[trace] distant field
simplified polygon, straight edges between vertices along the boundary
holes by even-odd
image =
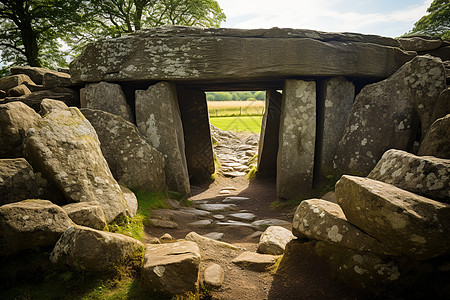
[[[211,124],[220,129],[226,131],[230,130],[236,132],[240,132],[244,131],[249,132],[260,133],[262,120],[262,115],[260,116],[239,116],[217,117],[210,117]]]
[[[208,101],[208,105],[209,113],[211,117],[231,116],[253,116],[262,115],[264,112],[265,105],[264,101]]]

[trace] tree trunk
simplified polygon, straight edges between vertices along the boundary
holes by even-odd
[[[25,49],[26,57],[28,64],[33,67],[41,67],[41,63],[39,59],[39,49],[37,41],[37,37],[31,26],[31,24],[27,22],[21,29],[21,32],[23,44]]]
[[[141,25],[142,13],[145,5],[146,4],[141,1],[135,1],[136,10],[133,22],[134,22],[134,28],[135,30],[139,30],[141,29]]]

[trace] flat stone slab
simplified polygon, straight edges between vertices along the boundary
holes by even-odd
[[[251,213],[243,212],[239,212],[241,213],[235,213],[227,215],[232,219],[240,221],[251,221],[249,222],[256,220],[257,216],[255,214]]]
[[[205,210],[201,210],[193,208],[188,208],[180,210],[182,212],[193,215],[199,217],[207,217],[211,215],[211,212]]]
[[[270,255],[266,254],[262,254],[251,252],[244,252],[234,259],[232,262],[244,268],[249,269],[256,271],[262,272],[268,270],[266,269],[276,262],[277,256]]]
[[[233,197],[227,197],[223,200],[221,201],[224,203],[238,203],[243,202],[251,199],[247,197],[241,197],[235,196]]]
[[[223,239],[224,233],[216,232],[211,232],[207,234],[202,235],[205,237],[213,240],[219,241]]]
[[[178,224],[174,222],[168,220],[156,219],[150,219],[150,225],[154,226],[155,227],[165,228],[169,229],[173,229],[178,228]]]
[[[213,221],[208,219],[206,220],[201,220],[193,222],[187,224],[187,226],[197,227],[201,228],[202,227],[208,227],[212,225],[213,223]]]
[[[236,177],[245,176],[246,174],[245,172],[235,171],[231,171],[229,172],[223,172],[223,175],[227,177]]]
[[[199,249],[216,248],[224,248],[234,250],[239,250],[239,248],[231,244],[216,240],[213,239],[205,236],[199,235],[198,233],[194,232],[190,232],[190,233],[186,235],[185,240],[194,242],[201,248]]]
[[[201,204],[200,203],[199,208],[206,211],[213,212],[227,211],[236,209],[236,205],[232,204]]]
[[[224,226],[228,227],[231,226],[242,227],[246,227],[254,229],[254,226],[251,224],[238,221],[228,220],[230,221],[224,222],[217,222],[216,225],[220,226]]]
[[[290,229],[292,225],[289,221],[282,220],[278,219],[265,219],[263,220],[258,220],[251,223],[251,225],[255,228],[259,230],[265,230],[267,227],[272,226],[281,226]]]

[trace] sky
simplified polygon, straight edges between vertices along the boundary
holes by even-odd
[[[300,0],[216,0],[227,16],[226,22],[222,23],[221,27],[250,29],[255,28],[270,28],[274,27],[285,28],[308,29],[333,32],[351,32],[369,34],[373,34],[390,37],[398,37],[412,29],[414,24],[424,15],[433,0]]]

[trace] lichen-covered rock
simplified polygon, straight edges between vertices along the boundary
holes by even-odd
[[[10,97],[19,97],[25,95],[27,95],[31,93],[30,89],[24,84],[21,84],[13,88],[9,89],[7,95]]]
[[[165,176],[167,185],[170,190],[186,195],[190,192],[189,177],[185,152],[184,137],[175,84],[166,82],[160,82],[151,86],[146,90],[136,90],[136,120],[138,129],[146,138],[150,145],[163,154],[165,161]]]
[[[84,88],[80,90],[80,97],[81,107],[108,112],[117,115],[130,122],[133,122],[134,118],[132,114],[131,109],[127,102],[123,91],[120,85],[106,82],[101,82],[99,83],[87,84]]]
[[[312,190],[316,129],[316,85],[314,81],[291,80],[286,80],[283,95],[280,123],[279,144],[277,162],[277,174],[276,178],[277,196],[281,198],[290,199],[310,194]]]
[[[38,199],[43,197],[47,187],[47,181],[41,177],[41,173],[36,173],[28,162],[22,158],[15,159],[0,159],[0,205],[16,202],[28,199]]]
[[[360,251],[366,251],[381,254],[394,254],[382,244],[374,238],[348,222],[342,210],[338,204],[319,199],[309,199],[301,202],[295,213],[293,223],[293,233],[298,237],[305,237],[330,243],[336,243],[348,248]]]
[[[65,211],[72,221],[78,225],[80,225],[100,230],[104,230],[107,224],[104,213],[100,203],[96,201],[91,202],[72,203],[62,206],[62,209]]]
[[[3,100],[6,102],[11,102],[20,101],[24,103],[32,108],[36,111],[39,111],[41,103],[43,99],[48,98],[61,101],[70,106],[79,106],[79,96],[77,92],[72,89],[64,87],[57,87],[52,89],[36,91],[26,95],[18,97],[8,97]]]
[[[173,243],[154,245],[148,244],[145,254],[144,266],[141,272],[142,278],[141,278],[143,286],[151,292],[159,292],[172,295],[183,294],[188,291],[197,292],[199,285],[199,268],[201,256],[199,248],[196,243],[189,241],[182,241]]]
[[[409,51],[413,51],[420,52],[433,50],[439,48],[442,44],[442,40],[440,39],[426,39],[419,37],[406,37],[404,38],[399,38],[398,40],[405,49],[405,50]]]
[[[398,188],[392,185],[371,179],[344,175],[336,185],[336,192],[338,203],[342,208],[346,217],[349,222],[375,238],[392,250],[417,260],[424,260],[450,253],[450,241],[448,237],[450,233],[450,204],[438,202]]]
[[[284,253],[286,245],[294,238],[294,236],[291,231],[283,227],[277,226],[269,226],[264,232],[261,236],[259,242],[257,252],[264,254],[280,255]]]
[[[443,202],[450,203],[450,160],[442,159],[430,156],[418,156],[399,150],[391,149],[386,152],[368,176],[369,178],[391,184],[397,187],[431,199]]]
[[[72,84],[70,74],[69,74],[62,72],[58,72],[54,71],[52,72],[47,72],[43,75],[43,79],[42,83],[44,88],[48,89],[58,87],[64,87],[71,86]]]
[[[22,156],[22,144],[25,133],[32,125],[36,121],[40,119],[40,116],[32,109],[22,102],[11,102],[13,103],[0,104],[0,158],[13,158]]]
[[[80,270],[95,272],[105,272],[113,270],[113,267],[121,265],[128,265],[135,268],[141,267],[145,249],[143,243],[133,238],[120,234],[107,232],[81,226],[71,226],[61,236],[50,255],[50,260],[54,263],[60,265],[67,265]]]
[[[0,79],[0,90],[7,92],[11,89],[22,84],[27,83],[34,84],[34,82],[27,75],[21,74],[17,74],[19,75],[13,75],[1,78]]]
[[[58,100],[44,98],[40,104],[40,115],[44,116],[49,113],[53,110],[63,110],[67,109],[67,105],[63,102]]]
[[[356,98],[346,124],[345,130],[337,148],[333,166],[344,173],[366,175],[370,172],[387,149],[398,149],[407,151],[412,147],[419,123],[416,115],[419,116],[423,137],[431,124],[435,103],[439,95],[446,88],[443,63],[437,58],[426,56],[420,56],[407,63],[388,79],[364,87]]]
[[[7,204],[0,207],[0,255],[5,255],[12,254],[27,249],[43,246],[51,246],[55,244],[63,233],[72,223],[70,219],[64,211],[58,206],[47,200],[37,200],[33,199]]]
[[[135,125],[114,114],[99,110],[85,109],[80,110],[89,121],[95,129],[100,141],[102,152],[106,160],[115,179],[122,185],[135,189],[145,190],[150,192],[164,190],[166,186],[164,168],[164,159],[162,154],[147,143],[145,139],[139,132]]]
[[[439,119],[434,122],[427,134],[423,140],[419,148],[418,155],[434,156],[439,158],[450,159],[450,114],[447,114],[446,116]]]
[[[27,137],[24,143],[24,153],[35,170],[41,172],[46,179],[59,188],[70,202],[87,202],[95,200],[99,202],[103,209],[108,223],[115,219],[118,215],[127,213],[127,205],[119,185],[113,177],[101,151],[99,141],[94,129],[77,108],[67,108],[65,109],[55,109],[36,122],[27,132]]]

